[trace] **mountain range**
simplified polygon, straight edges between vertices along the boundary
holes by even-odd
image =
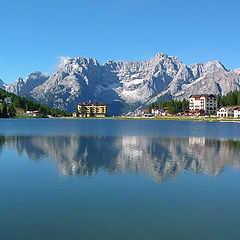
[[[96,59],[80,57],[72,58],[67,57],[63,59],[56,72],[49,76],[40,72],[34,72],[28,75],[25,79],[19,78],[12,84],[6,84],[0,79],[0,87],[8,91],[28,98],[34,100],[51,107],[63,109],[70,111],[76,111],[76,107],[79,102],[104,102],[109,104],[109,115],[115,115],[131,113],[147,106],[153,102],[162,100],[179,99],[187,98],[193,94],[209,93],[225,95],[232,90],[240,90],[240,68],[235,70],[227,70],[222,63],[218,61],[212,61],[205,63],[198,63],[188,66],[180,61],[177,57],[173,57],[159,52],[153,59],[140,62],[134,61],[109,61],[101,65]]]

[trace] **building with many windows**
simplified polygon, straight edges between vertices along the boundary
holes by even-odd
[[[156,107],[154,107],[151,109],[151,113],[155,116],[158,116],[163,114],[164,113],[164,109]]]
[[[211,94],[204,94],[200,95],[191,95],[189,98],[189,110],[192,112],[206,114],[217,114],[217,109],[218,105],[217,98],[215,95]]]
[[[90,102],[88,103],[79,103],[77,107],[77,112],[76,116],[79,117],[83,118],[86,117],[106,117],[107,115],[108,105],[104,103],[94,103]]]
[[[229,107],[224,107],[220,108],[217,112],[217,117],[234,117],[234,112],[233,108]]]
[[[234,111],[234,118],[240,118],[240,108],[238,107],[239,108],[235,108]]]

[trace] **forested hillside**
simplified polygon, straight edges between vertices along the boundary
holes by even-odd
[[[71,116],[71,113],[66,111],[52,108],[49,107],[36,102],[16,95],[12,93],[10,93],[2,89],[0,89],[0,98],[3,102],[0,105],[1,105],[0,112],[0,117],[16,117],[18,112],[34,111],[38,110],[40,112],[45,116],[50,115],[54,117],[59,116]],[[10,104],[6,104],[4,100],[4,99],[8,97],[12,98],[11,99],[11,103]]]
[[[167,108],[169,113],[171,114],[175,114],[177,112],[182,112],[189,109],[189,101],[185,99],[181,101],[180,100],[164,101],[160,101],[158,104],[157,102],[152,104],[153,105],[149,106],[149,110],[151,113],[151,109],[154,107],[165,108]]]

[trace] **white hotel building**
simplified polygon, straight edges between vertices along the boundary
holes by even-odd
[[[191,112],[201,112],[201,111],[206,114],[217,114],[217,109],[218,105],[217,98],[215,95],[211,94],[210,95],[206,94],[201,94],[203,95],[191,95],[189,98],[189,108]]]

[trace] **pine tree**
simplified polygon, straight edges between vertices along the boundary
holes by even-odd
[[[8,117],[7,116],[7,107],[5,102],[4,101],[1,105],[1,116],[4,118]]]
[[[14,117],[16,115],[16,111],[13,105],[11,104],[10,104],[7,110],[8,114],[10,117]]]

